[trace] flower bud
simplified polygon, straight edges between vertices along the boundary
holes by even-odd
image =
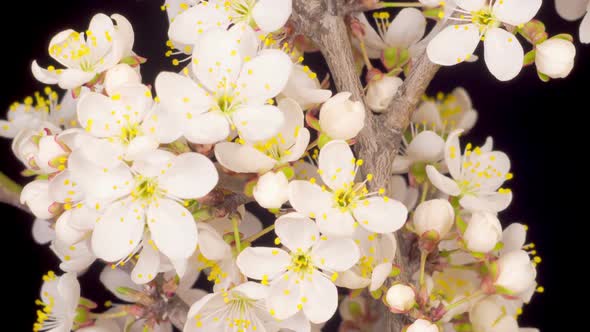
[[[409,311],[416,303],[414,290],[410,287],[404,284],[395,284],[388,290],[386,296],[386,300],[389,306],[392,311],[401,313]]]
[[[364,126],[365,116],[365,110],[362,102],[358,101],[354,102],[350,100],[351,92],[343,92],[334,96],[325,102],[321,108],[319,120],[322,131],[332,139],[347,140],[355,137]]]
[[[494,285],[501,287],[515,294],[521,293],[529,289],[534,284],[537,272],[527,253],[522,250],[515,250],[507,253],[501,256],[497,262],[499,273]]]
[[[283,172],[279,171],[280,172],[268,172],[261,177],[259,179],[253,190],[253,194],[255,199],[258,203],[261,206],[268,209],[275,208],[280,208],[288,199],[288,180]]]
[[[455,216],[454,210],[448,201],[443,199],[433,199],[419,204],[414,213],[413,222],[416,233],[420,236],[427,232],[433,231],[437,233],[440,238],[444,237],[451,229],[453,225]]]
[[[434,324],[427,320],[421,319],[417,319],[419,320],[414,321],[411,325],[407,327],[406,332],[440,332],[440,330],[436,324]]]
[[[141,83],[141,79],[139,73],[134,69],[130,66],[126,64],[118,64],[112,68],[107,71],[105,78],[104,84],[106,92],[110,95],[119,87],[125,84],[137,84]]]
[[[473,330],[479,332],[519,332],[519,327],[513,315],[507,314],[501,303],[498,302],[496,297],[487,297],[474,305],[469,314],[469,318],[473,326]]]
[[[563,78],[569,75],[574,65],[574,58],[576,54],[576,49],[572,42],[559,38],[551,38],[536,46],[536,54],[535,61],[538,71],[552,78]]]
[[[44,219],[50,219],[54,217],[57,211],[53,207],[55,202],[50,198],[49,189],[49,182],[46,180],[36,180],[27,184],[23,189],[21,193],[20,200],[22,204],[26,204],[37,218]]]
[[[368,83],[368,87],[366,95],[366,100],[367,104],[372,111],[379,113],[385,111],[395,95],[396,95],[397,91],[403,82],[399,77],[391,77],[383,75],[382,77],[372,80]]]
[[[494,214],[487,212],[479,212],[473,214],[463,236],[467,248],[471,251],[481,253],[486,253],[491,251],[502,238],[502,228],[499,220]]]

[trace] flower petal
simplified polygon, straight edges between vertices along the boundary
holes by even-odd
[[[177,260],[189,258],[193,253],[197,247],[198,233],[194,219],[190,212],[178,203],[169,199],[161,199],[155,204],[151,204],[147,212],[147,222],[153,239],[158,249],[165,255],[172,260]]]
[[[266,247],[248,247],[239,254],[237,258],[236,263],[242,273],[250,278],[260,280],[266,279],[271,280],[275,278],[280,273],[286,270],[290,263],[291,259],[290,255],[282,249]]]
[[[322,214],[322,213],[330,210],[332,205],[332,198],[330,193],[322,190],[319,186],[306,181],[297,180],[291,182],[289,185],[289,200],[293,208],[298,212],[306,216],[309,216],[313,218]]]
[[[303,304],[303,310],[307,318],[313,323],[319,324],[325,322],[331,318],[337,310],[338,302],[338,295],[337,290],[333,283],[324,276],[318,271],[314,269],[312,277],[303,279],[301,287],[303,295],[306,299]]]
[[[471,11],[477,11],[481,9],[485,4],[486,6],[486,0],[454,0],[455,4],[460,7],[466,10]]]
[[[525,244],[527,231],[525,225],[518,223],[512,223],[503,231],[502,238],[502,242],[504,246],[502,248],[500,254],[516,250],[520,250]]]
[[[463,130],[459,129],[450,133],[446,141],[444,149],[444,155],[446,164],[450,174],[454,179],[459,179],[461,176],[461,149],[460,144],[459,137],[463,132]]]
[[[248,106],[238,109],[232,116],[233,122],[237,128],[240,136],[247,141],[259,141],[271,138],[276,135],[284,124],[284,115],[277,107],[269,105],[265,105],[263,106]]]
[[[252,11],[252,16],[257,25],[264,32],[273,32],[283,27],[291,15],[292,9],[292,0],[258,0]]]
[[[266,300],[266,307],[274,312],[274,318],[281,320],[286,319],[296,314],[300,310],[298,306],[301,302],[302,295],[300,287],[298,283],[299,276],[292,272],[288,272],[283,275],[273,280],[270,286],[269,295]]]
[[[532,19],[533,19],[539,10],[542,4],[542,0],[504,0],[495,2],[491,12],[502,22],[515,26],[526,23]]]
[[[407,219],[408,210],[401,202],[390,199],[386,197],[372,197],[359,202],[358,206],[353,211],[353,215],[360,225],[372,232],[379,233],[388,233],[396,231],[404,225]]]
[[[223,142],[217,144],[215,147],[215,155],[218,162],[224,167],[234,172],[241,173],[255,173],[268,171],[273,168],[276,163],[276,160],[272,159],[261,152],[248,145],[242,145],[230,142]]]
[[[58,78],[58,83],[59,87],[65,90],[72,89],[76,88],[90,81],[95,77],[96,73],[92,72],[87,72],[77,69],[64,69],[61,73]]]
[[[585,44],[586,44],[590,43],[590,15],[585,15],[585,16],[581,23],[580,28],[579,35],[580,33],[580,41]]]
[[[322,179],[330,188],[334,190],[342,188],[345,185],[349,185],[354,181],[355,173],[355,159],[351,149],[345,141],[338,140],[334,140],[325,145],[320,151],[318,160],[318,164],[321,174]]]
[[[135,301],[134,297],[118,292],[117,288],[123,287],[132,289],[138,291],[142,291],[143,287],[134,283],[131,279],[128,273],[120,269],[113,269],[109,266],[105,266],[101,272],[99,278],[102,284],[114,295],[118,298],[124,301],[132,303]]]
[[[397,15],[391,23],[384,37],[386,43],[388,47],[400,47],[406,49],[419,41],[424,35],[427,21],[421,11],[415,8],[403,8]]]
[[[205,223],[198,223],[197,227],[199,231],[199,249],[204,257],[210,260],[220,260],[225,258],[231,255],[231,250],[230,246],[226,243],[218,232],[211,226]]]
[[[139,253],[139,258],[135,266],[131,272],[131,279],[137,284],[145,284],[151,281],[155,278],[159,271],[160,263],[160,255],[153,244],[151,244],[149,239],[144,239],[143,248],[140,254]]]
[[[434,167],[430,165],[426,165],[426,170],[428,177],[430,181],[436,188],[449,195],[454,196],[458,196],[461,192],[456,182],[449,178],[443,175]]]
[[[229,24],[228,17],[220,6],[211,5],[200,3],[186,10],[178,15],[171,21],[168,33],[169,38],[174,42],[186,45],[191,45],[195,44],[200,36],[206,31],[212,28],[220,27],[224,27]]]
[[[40,219],[36,218],[33,224],[32,231],[32,235],[35,242],[42,245],[46,244],[55,239],[56,234],[55,230],[51,226],[49,221],[44,219]]]
[[[237,83],[237,88],[240,98],[246,99],[248,104],[264,104],[267,100],[276,96],[283,90],[287,83],[291,73],[293,65],[291,60],[287,54],[279,50],[272,50],[268,49],[262,51],[254,58],[243,65]]]
[[[322,234],[335,237],[350,237],[354,233],[355,225],[355,221],[350,212],[346,211],[340,211],[339,209],[331,208],[325,212],[321,213],[315,217],[318,226]]]
[[[319,240],[319,232],[318,228],[314,222],[305,216],[298,213],[289,213],[282,216],[275,221],[275,232],[283,245],[287,247],[291,251],[301,250],[305,252],[317,241]]]
[[[480,36],[478,28],[473,24],[466,24],[464,25],[455,25],[449,26],[444,29],[432,39],[428,45],[427,50],[428,57],[433,62],[445,66],[450,66],[465,61],[472,55],[480,41]]]
[[[36,61],[36,60],[32,62],[31,68],[33,75],[36,79],[42,83],[47,84],[57,84],[59,80],[59,75],[54,71],[50,71],[40,67]]]
[[[487,67],[494,76],[501,81],[505,81],[510,80],[518,75],[523,67],[524,55],[524,51],[521,45],[515,36],[503,29],[497,28],[492,28],[486,33],[484,43],[484,57]]]
[[[192,69],[201,84],[202,84],[210,91],[218,91],[220,83],[221,85],[235,82],[240,70],[242,63],[242,56],[239,51],[239,39],[233,34],[223,29],[214,28],[206,31],[199,37],[194,47],[192,58]]]
[[[201,198],[207,194],[217,185],[218,179],[218,174],[216,168],[210,159],[198,153],[194,153],[190,152],[179,155],[172,160],[170,166],[163,175],[159,177],[159,184],[162,188],[166,189],[168,194],[178,198],[188,199]]]
[[[202,114],[193,116],[191,115],[182,118],[184,135],[189,142],[200,144],[213,144],[221,141],[227,138],[230,133],[230,124],[225,116],[216,112],[207,112]]]
[[[427,162],[428,163],[433,163],[442,159],[445,143],[445,142],[439,135],[432,131],[423,131],[413,138],[406,151],[407,155],[415,161]]]
[[[179,113],[184,116],[190,113],[193,117],[208,110],[214,101],[206,95],[206,91],[197,85],[194,81],[187,77],[176,73],[168,72],[161,72],[157,77],[155,83],[155,89],[162,106],[165,111]]]
[[[588,0],[556,0],[555,2],[557,13],[563,18],[570,21],[574,21],[580,19],[585,15],[587,6],[588,4]]]
[[[355,265],[359,259],[360,255],[360,252],[358,247],[352,239],[346,238],[327,238],[329,239],[319,241],[314,247],[311,252],[312,258],[314,265],[328,272],[341,272],[349,269]]]
[[[460,201],[461,206],[470,211],[477,212],[477,211],[498,212],[502,211],[507,208],[510,204],[512,200],[512,193],[502,193],[494,192],[489,194],[476,196],[470,195],[464,196]]]
[[[382,263],[376,266],[373,270],[371,277],[371,283],[369,287],[369,291],[371,292],[375,291],[380,288],[388,277],[392,269],[392,265],[389,261],[385,263]]]

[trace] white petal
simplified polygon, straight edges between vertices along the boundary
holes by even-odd
[[[332,198],[330,193],[321,189],[320,187],[307,181],[296,180],[291,182],[289,185],[289,200],[294,209],[298,212],[306,216],[319,216],[324,212],[330,210],[332,203]]]
[[[265,105],[263,106],[249,106],[238,109],[232,116],[233,122],[237,128],[240,136],[247,141],[258,141],[268,139],[276,135],[284,124],[284,115],[277,107],[269,105]]]
[[[580,41],[585,44],[586,44],[590,43],[590,15],[585,15],[585,16],[581,23],[580,28],[580,33],[579,31],[580,37]]]
[[[242,273],[250,278],[259,280],[266,279],[271,280],[280,273],[286,270],[290,263],[291,259],[290,255],[282,249],[265,247],[248,247],[241,252],[237,258],[236,263]]]
[[[388,277],[392,269],[392,264],[388,262],[382,263],[376,266],[373,270],[371,277],[371,283],[369,287],[369,291],[373,292],[380,288]]]
[[[169,199],[161,199],[156,203],[150,205],[147,214],[147,222],[153,239],[158,249],[165,255],[172,260],[176,260],[189,258],[193,253],[197,247],[198,233],[195,222],[191,213],[178,203]]]
[[[137,263],[131,272],[131,277],[133,281],[137,284],[145,284],[149,282],[155,278],[158,272],[160,265],[160,256],[159,252],[155,249],[153,245],[148,242],[150,241],[146,238],[144,241],[143,248],[140,254]]]
[[[71,245],[76,243],[83,239],[86,235],[86,231],[79,230],[74,227],[70,226],[70,220],[69,216],[72,214],[67,211],[63,213],[57,221],[55,227],[55,234],[58,240],[68,245]]]
[[[152,152],[144,154],[135,160],[132,166],[132,170],[137,173],[141,174],[143,176],[148,178],[161,176],[164,171],[169,168],[172,162],[176,157],[173,153],[163,150],[159,149]]]
[[[321,233],[331,236],[338,237],[350,237],[354,233],[355,225],[355,221],[350,212],[346,211],[341,211],[338,209],[332,208],[316,216],[316,221]]]
[[[76,88],[88,82],[94,78],[96,74],[92,72],[87,72],[77,69],[65,69],[61,73],[58,78],[58,83],[59,87],[65,90],[72,89]]]
[[[139,203],[128,203],[118,202],[113,204],[108,208],[95,226],[92,236],[92,249],[96,256],[109,262],[114,262],[124,258],[132,252],[137,246],[142,238],[145,224],[145,214]]]
[[[427,53],[430,60],[435,63],[445,66],[450,66],[465,61],[472,55],[480,41],[480,36],[478,28],[473,24],[466,24],[464,25],[455,25],[449,26],[444,29],[431,40],[427,48]]]
[[[147,114],[142,123],[142,129],[147,133],[156,137],[156,140],[163,144],[167,144],[172,142],[179,138],[184,133],[178,128],[182,128],[182,124],[185,118],[181,114],[174,112],[169,112],[164,110],[159,103],[151,112]]]
[[[367,287],[371,284],[371,279],[363,277],[356,272],[355,269],[351,269],[338,274],[338,277],[335,282],[336,286],[352,289],[359,289]]]
[[[282,216],[275,221],[275,232],[283,245],[292,251],[296,251],[299,249],[305,252],[317,241],[319,240],[319,230],[315,223],[308,218],[298,213],[289,213]]]
[[[504,0],[495,2],[492,11],[495,16],[502,22],[512,25],[517,25],[526,23],[535,17],[541,6],[543,0]]]
[[[500,254],[516,250],[520,250],[524,246],[526,239],[526,235],[527,231],[525,226],[519,223],[512,223],[503,231],[502,238],[502,242],[504,245]]]
[[[410,168],[413,164],[414,160],[407,156],[401,155],[399,155],[395,157],[392,167],[393,167],[392,172],[394,174],[404,174],[409,172]]]
[[[126,160],[134,160],[140,156],[153,151],[159,147],[159,143],[154,136],[138,136],[129,143],[125,157]]]
[[[468,195],[463,197],[460,201],[461,206],[470,211],[474,212],[478,211],[499,212],[507,208],[510,204],[512,200],[512,193],[499,193],[495,192],[489,194],[477,196]]]
[[[33,75],[36,79],[42,83],[47,84],[56,84],[59,80],[59,75],[54,71],[50,71],[42,68],[37,64],[36,60],[32,63],[31,67]]]
[[[301,159],[307,150],[309,143],[311,134],[307,128],[301,128],[297,133],[294,145],[288,150],[289,152],[288,157],[284,158],[284,161],[289,162],[294,162]]]
[[[454,196],[458,196],[461,192],[456,182],[449,178],[443,175],[434,167],[430,165],[426,165],[426,170],[428,177],[431,182],[436,188],[449,195]]]
[[[411,157],[415,161],[420,161],[430,163],[438,161],[442,159],[445,142],[439,135],[432,131],[423,131],[413,138],[406,151],[407,155]]]
[[[46,244],[55,239],[56,234],[54,229],[52,229],[49,221],[44,219],[35,219],[32,229],[32,236],[36,243],[41,244]]]
[[[444,149],[444,155],[446,164],[450,174],[454,179],[459,179],[461,176],[461,150],[459,137],[464,131],[459,129],[452,132],[447,138]]]
[[[373,59],[377,59],[381,57],[382,50],[383,50],[387,47],[384,41],[371,25],[363,12],[355,13],[354,17],[359,20],[364,27],[365,34],[364,37],[364,41],[366,45],[367,51],[369,58]],[[359,48],[358,43],[354,37],[353,42],[357,48]]]
[[[318,161],[318,165],[321,172],[322,179],[331,189],[341,189],[345,184],[349,185],[354,181],[355,173],[355,167],[354,156],[350,147],[345,141],[336,140],[328,143],[320,150]]]
[[[303,109],[308,109],[315,105],[323,103],[332,96],[332,91],[325,89],[321,89],[319,79],[310,77],[310,73],[305,71],[304,67],[298,64],[293,66],[292,72],[286,85],[282,92],[282,95],[294,99]]]
[[[265,286],[258,283],[249,281],[241,284],[233,288],[232,287],[232,291],[238,292],[250,299],[257,300],[265,299],[269,293],[269,288]]]
[[[558,14],[563,18],[570,21],[574,21],[579,19],[585,15],[587,6],[588,4],[588,0],[556,0],[555,3]]]
[[[21,203],[26,204],[37,218],[44,219],[50,219],[54,217],[54,213],[50,212],[50,207],[54,202],[49,193],[49,184],[47,180],[35,180],[25,185],[21,193],[20,198]]]
[[[307,298],[303,305],[303,310],[307,318],[313,323],[319,324],[324,322],[331,318],[336,311],[338,304],[338,297],[337,290],[333,283],[315,269],[311,278],[306,278],[302,283],[302,288],[303,296]]]
[[[299,278],[294,272],[288,272],[283,275],[273,280],[270,286],[269,295],[265,302],[269,310],[274,310],[274,318],[281,320],[286,319],[296,314],[299,310],[298,306],[301,302],[302,295],[301,293],[301,289],[298,283]]]
[[[341,272],[349,269],[354,266],[359,259],[360,255],[359,248],[352,239],[340,238],[327,238],[329,239],[319,241],[315,247],[313,248],[311,253],[314,265],[315,265],[324,270],[331,272]]]
[[[284,88],[289,78],[292,68],[292,62],[287,54],[279,50],[263,50],[253,59],[243,65],[240,75],[236,83],[240,98],[245,99],[248,104],[263,104],[270,98],[277,96]]]
[[[360,225],[373,232],[378,233],[388,233],[396,231],[404,225],[407,219],[408,210],[403,203],[384,197],[372,197],[359,202],[357,207],[353,210],[353,215]]]
[[[415,8],[403,8],[391,23],[384,37],[386,43],[388,47],[400,47],[406,49],[420,40],[424,35],[426,27],[426,20],[421,11]]]
[[[276,161],[250,146],[248,145],[241,145],[236,143],[226,142],[216,144],[215,149],[215,155],[218,162],[224,167],[232,171],[239,173],[254,173],[267,171],[273,168],[276,163]]]
[[[460,7],[469,11],[476,11],[482,9],[483,6],[486,5],[486,0],[454,0],[455,4]]]
[[[239,52],[239,40],[231,33],[225,30],[214,28],[203,33],[198,39],[192,54],[193,59],[192,64],[193,71],[201,84],[202,84],[210,91],[215,91],[219,90],[219,84],[222,84],[225,79],[226,84],[235,82],[240,70],[242,63],[242,56]]]
[[[484,43],[484,58],[487,66],[491,73],[498,79],[502,81],[506,81],[516,77],[523,67],[524,55],[524,51],[521,45],[515,36],[503,29],[497,28],[492,28],[486,33]]]
[[[120,135],[122,116],[121,110],[117,108],[113,100],[101,94],[90,92],[81,97],[77,105],[77,111],[79,123],[86,129],[86,131],[97,137],[112,137],[110,136]]]
[[[252,11],[252,16],[260,29],[265,32],[273,32],[283,27],[291,14],[292,8],[292,0],[258,0]]]
[[[218,232],[211,226],[207,224],[203,223],[198,223],[197,227],[199,231],[199,248],[204,257],[210,260],[220,260],[226,257],[231,254],[231,250],[230,246],[226,243]]]
[[[230,125],[227,119],[224,115],[217,112],[207,112],[202,114],[186,116],[182,117],[184,135],[190,142],[200,144],[213,144],[221,141],[227,138],[230,133]]]
[[[416,124],[420,124],[424,123],[427,124],[431,124],[435,128],[441,128],[443,124],[441,116],[436,103],[432,101],[425,101],[420,104],[418,109],[413,113],[412,118],[412,122]]]
[[[162,72],[157,77],[155,83],[155,89],[165,111],[179,113],[184,116],[189,113],[195,116],[208,110],[214,100],[207,96],[205,91],[189,78],[179,74],[168,72]]]
[[[284,116],[284,122],[278,134],[285,140],[278,143],[283,148],[290,148],[296,140],[297,135],[302,128],[304,128],[304,116],[303,111],[299,105],[295,100],[288,98],[283,98],[278,103],[278,107]]]
[[[172,20],[168,32],[168,36],[173,42],[188,45],[193,45],[198,39],[203,32],[209,29],[217,27],[219,22],[223,28],[229,23],[227,16],[219,6],[210,5],[200,3],[194,6],[181,13]]]
[[[77,279],[77,273],[66,273],[59,278],[57,288],[58,292],[61,296],[61,300],[64,301],[65,306],[68,308],[68,311],[72,311],[77,308],[80,297],[80,285]]]
[[[120,299],[127,302],[134,302],[134,298],[122,294],[117,291],[117,288],[124,287],[139,291],[141,291],[143,287],[134,283],[131,279],[128,273],[120,269],[113,269],[109,266],[106,266],[101,272],[99,278],[101,282],[112,294],[117,296]]]
[[[210,159],[198,153],[190,153],[182,154],[173,159],[170,166],[163,175],[159,177],[159,185],[163,188],[167,190],[167,194],[180,198],[187,199],[201,198],[210,192],[216,185],[218,181],[218,173]]]

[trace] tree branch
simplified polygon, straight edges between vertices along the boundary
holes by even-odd
[[[25,205],[20,203],[20,194],[23,188],[4,174],[0,172],[0,202],[7,204],[20,209],[25,212],[30,213],[29,208]]]

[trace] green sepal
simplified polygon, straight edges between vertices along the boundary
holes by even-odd
[[[462,219],[460,215],[456,215],[455,222],[456,226],[462,235],[463,234],[464,234],[466,230],[467,226],[466,222]]]
[[[496,291],[496,293],[501,294],[499,295],[514,296],[515,294],[515,293],[511,291],[506,288],[501,286],[495,285],[494,287]]]
[[[258,179],[259,178],[255,178],[255,179],[249,181],[245,184],[244,189],[244,194],[248,197],[253,197],[253,191],[255,186],[256,186]]]
[[[289,166],[284,166],[279,169],[279,171],[283,172],[286,177],[288,180],[292,180],[295,176],[295,171],[293,167]]]
[[[410,55],[408,49],[396,47],[390,47],[385,49],[382,53],[381,61],[388,71],[390,71],[397,68],[401,68],[407,64],[410,59]]]
[[[370,292],[371,296],[376,300],[378,300],[382,297],[383,293],[382,289],[378,289],[372,292]]]
[[[323,133],[321,133],[318,139],[318,146],[320,149],[324,146],[329,142],[332,140],[329,136]]]
[[[566,40],[570,42],[574,42],[574,37],[572,35],[564,33],[560,34],[559,34],[552,37],[549,39],[561,39]]]
[[[204,221],[209,220],[213,217],[212,216],[210,212],[209,209],[196,209],[192,214],[195,221]]]
[[[361,306],[358,302],[352,301],[351,300],[348,304],[348,309],[351,316],[355,318],[360,318],[362,315],[362,310]]]
[[[546,40],[547,40],[548,36],[546,32],[545,26],[542,21],[536,20],[531,20],[520,28],[518,30],[521,35],[531,44],[536,45],[541,43]]]
[[[83,297],[80,297],[79,300],[78,305],[90,309],[94,309],[98,307],[98,305],[94,302],[90,300]]]
[[[428,178],[427,176],[426,169],[427,164],[423,162],[417,162],[413,164],[412,164],[410,168],[410,172],[414,177],[417,183],[420,184],[424,183]]]
[[[134,67],[144,63],[147,62],[147,59],[139,56],[129,56],[122,58],[120,61],[121,64],[126,64],[131,66]]]
[[[501,250],[504,246],[504,243],[502,242],[498,242],[494,248],[493,251],[497,251]]]
[[[321,127],[319,121],[318,117],[317,119],[312,113],[314,112],[307,112],[305,116],[305,119],[308,126],[313,129],[319,132],[320,130],[321,132]]]
[[[531,50],[530,52],[526,53],[524,57],[524,61],[523,65],[526,66],[532,65],[535,61],[536,55],[536,50]]]
[[[389,272],[389,277],[394,278],[400,275],[402,270],[401,269],[400,267],[394,264],[392,264],[392,269],[390,273]]]
[[[20,176],[26,177],[30,177],[35,176],[38,174],[34,171],[29,169],[27,169],[23,170],[20,174],[22,175]]]
[[[441,19],[440,15],[442,11],[443,15],[444,15],[444,13],[441,8],[437,7],[434,8],[429,8],[422,11],[423,15],[427,18],[434,19],[432,20],[437,20]]]
[[[538,71],[537,70],[538,77],[539,77],[541,81],[546,82],[550,81],[550,80],[549,76],[546,75]]]

